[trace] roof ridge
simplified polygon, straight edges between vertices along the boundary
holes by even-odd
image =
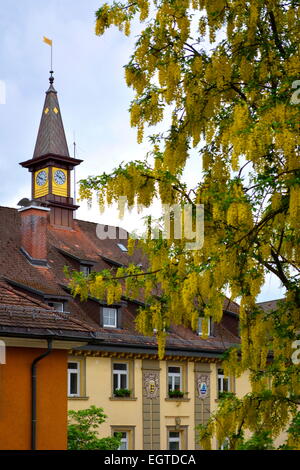
[[[8,209],[13,211],[18,212],[18,209],[13,207],[5,206],[1,206],[0,204],[0,209]]]
[[[255,303],[257,304],[255,305],[260,305],[266,303],[275,302],[282,301],[280,300],[284,301],[285,299],[284,297],[280,297],[282,298],[273,299],[265,301]]]
[[[240,308],[240,304],[238,303],[234,300],[233,300],[229,297],[225,295],[225,302],[227,299],[228,303],[232,303],[234,304],[239,308]]]
[[[128,232],[127,230],[122,227],[118,225],[112,225],[99,222],[92,221],[88,221],[83,219],[77,219],[77,218],[73,220],[76,222],[82,222],[88,224],[99,225],[97,224],[102,225],[116,228],[120,228],[127,232]],[[13,207],[5,206],[1,206],[0,204],[0,209],[8,209],[18,213],[18,209]],[[55,227],[51,227],[54,228],[55,230]]]
[[[78,219],[73,219],[77,222],[83,222],[89,224],[97,225],[101,225],[110,227],[122,229],[123,230],[129,234],[129,231],[119,225],[112,225],[99,222],[87,221],[88,220]]]

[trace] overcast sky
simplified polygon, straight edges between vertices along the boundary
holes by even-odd
[[[94,35],[95,12],[101,4],[102,0],[48,0],[43,2],[36,0],[1,0],[0,27],[1,34],[0,49],[0,81],[6,85],[6,103],[0,105],[0,202],[2,206],[16,207],[21,198],[30,196],[30,174],[18,164],[32,157],[46,91],[49,85],[50,49],[43,41],[43,35],[54,40],[53,56],[55,81],[70,152],[75,135],[77,146],[77,157],[85,160],[77,169],[77,180],[93,174],[109,172],[122,161],[143,158],[147,150],[147,143],[138,145],[136,141],[136,131],[130,127],[128,108],[133,95],[125,84],[123,66],[127,63],[135,41],[135,37],[126,38],[115,27],[99,38]],[[133,230],[137,219],[135,214],[120,222],[114,210],[101,215],[96,207],[88,210],[86,204],[82,204],[77,213],[77,218],[99,222],[120,225],[129,230]],[[282,297],[276,280],[269,278],[259,298],[261,301]],[[197,179],[197,172],[201,170],[200,162],[196,161],[186,173],[192,185]]]

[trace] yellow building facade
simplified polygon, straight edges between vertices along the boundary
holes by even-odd
[[[115,352],[73,350],[69,357],[69,366],[76,363],[79,369],[77,396],[71,396],[70,381],[69,379],[69,410],[78,410],[88,408],[92,405],[103,408],[108,420],[100,426],[100,437],[110,436],[117,432],[122,432],[122,448],[130,450],[167,450],[171,449],[190,450],[200,449],[197,438],[197,425],[206,423],[210,415],[217,407],[219,393],[225,383],[228,390],[236,392],[241,397],[249,387],[248,380],[220,377],[221,363],[218,357],[208,358],[199,356],[187,357],[176,355],[167,355],[164,360],[158,360],[156,355]],[[124,364],[127,368],[127,383],[131,393],[129,397],[117,397],[114,392],[114,367]],[[174,375],[180,370],[180,388],[183,393],[183,397],[170,397],[169,392]]]

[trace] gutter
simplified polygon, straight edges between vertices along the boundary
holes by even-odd
[[[31,393],[31,450],[36,450],[36,436],[37,414],[37,375],[37,363],[42,360],[51,353],[52,349],[52,339],[48,339],[48,347],[46,352],[39,356],[34,359],[31,366],[31,382],[32,386]]]
[[[50,337],[54,340],[61,341],[71,341],[82,342],[87,343],[96,341],[100,342],[104,341],[96,336],[95,332],[78,332],[78,334],[66,334],[69,332],[66,330],[62,331],[54,332],[49,329],[25,328],[6,327],[6,328],[0,326],[0,337],[20,338],[33,339],[43,339]]]
[[[108,351],[110,352],[118,350],[121,352],[127,352],[139,354],[147,353],[148,354],[157,354],[157,346],[153,346],[140,344],[136,345],[128,344],[125,343],[121,345],[114,344],[114,345],[104,342],[100,345],[94,344],[90,344],[83,346],[76,347],[74,350],[79,351]],[[227,349],[219,349],[212,350],[192,348],[187,349],[169,346],[170,347],[166,347],[165,355],[176,355],[192,357],[210,357],[214,358],[222,356]],[[230,345],[233,346],[234,344]]]

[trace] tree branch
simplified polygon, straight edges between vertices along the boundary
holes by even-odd
[[[286,54],[281,41],[279,37],[276,22],[275,17],[273,11],[269,11],[268,13],[269,15],[271,27],[273,34],[275,43],[283,59],[287,58],[286,57]]]

